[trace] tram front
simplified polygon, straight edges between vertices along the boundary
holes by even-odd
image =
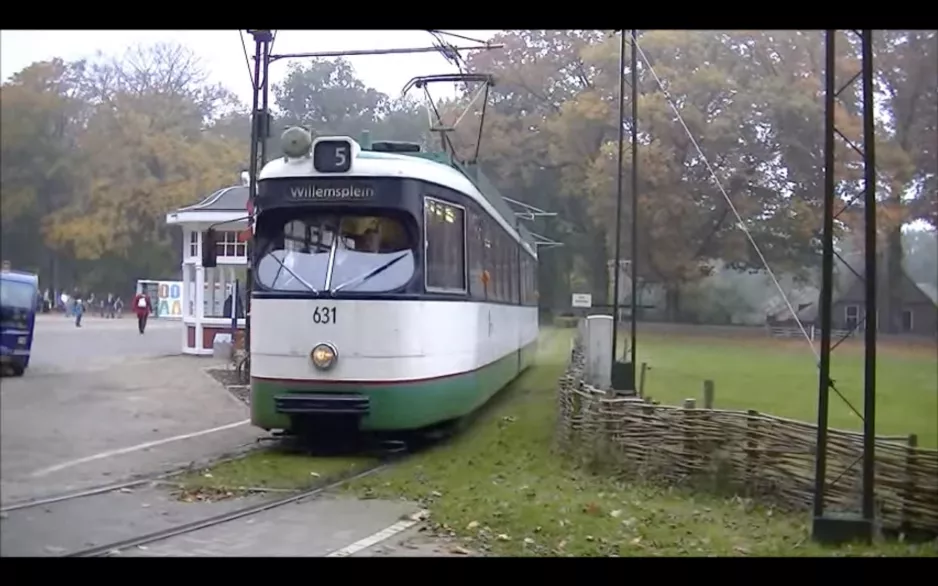
[[[304,423],[331,429],[337,424],[366,428],[375,425],[369,388],[408,374],[406,358],[421,356],[420,339],[407,336],[416,309],[404,302],[418,292],[419,199],[406,197],[407,180],[363,166],[357,169],[352,163],[361,150],[348,138],[319,139],[312,149],[312,156],[279,159],[267,165],[259,176],[254,235],[254,278],[251,311],[251,399],[253,424],[266,429],[297,430]]]

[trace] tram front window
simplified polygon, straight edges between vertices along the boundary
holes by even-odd
[[[408,283],[414,274],[414,240],[405,223],[394,215],[346,215],[311,213],[299,217],[294,214],[260,218],[256,234],[260,250],[256,273],[259,284],[270,290],[282,291],[385,292],[399,289]]]

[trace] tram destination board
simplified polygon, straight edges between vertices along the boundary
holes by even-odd
[[[359,179],[351,179],[303,180],[291,179],[289,180],[269,180],[261,183],[258,188],[258,199],[264,207],[276,207],[286,205],[299,205],[315,203],[374,203],[378,198],[379,190],[377,185],[370,181],[363,181]],[[383,191],[387,191],[387,185]]]

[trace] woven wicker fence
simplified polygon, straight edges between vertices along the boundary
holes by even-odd
[[[691,408],[659,405],[632,398],[614,398],[582,381],[584,358],[580,345],[575,342],[570,365],[559,381],[559,413],[556,439],[560,448],[580,459],[609,466],[624,475],[667,483],[685,483],[741,493],[782,509],[805,511],[813,504],[816,425],[754,412]],[[880,521],[884,529],[938,533],[938,450],[915,447],[915,438],[876,438],[876,501]],[[862,434],[831,429],[828,438],[826,509],[858,512],[861,507],[862,465]]]

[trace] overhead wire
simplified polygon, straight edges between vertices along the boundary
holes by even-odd
[[[445,40],[441,35],[447,33],[442,33],[438,31],[428,30],[427,32],[437,41],[436,45],[440,53],[446,60],[455,65],[460,73],[465,73],[464,68],[465,63],[460,53],[453,44]]]
[[[444,31],[440,30],[427,30],[432,34],[437,33],[435,34],[445,35],[464,40],[479,43],[487,46],[488,41],[483,40],[454,33]]]
[[[745,235],[755,251],[776,288],[815,358],[816,367],[820,370],[820,355],[805,327],[771,267],[726,191],[707,158],[689,129],[673,99],[647,58],[634,33],[630,32],[630,36],[634,41],[639,55],[658,85],[699,156],[704,163],[711,177],[737,221],[737,225]],[[854,414],[863,420],[863,416],[832,382],[830,387]]]
[[[256,92],[258,88],[254,84],[253,74],[251,66],[251,60],[247,49],[243,31],[240,28],[238,31],[246,66],[248,72],[250,85]],[[278,34],[279,30],[273,30],[272,37],[268,50],[268,54],[271,54]]]
[[[252,72],[251,68],[250,59],[246,46],[245,40],[243,35],[243,31],[239,28],[239,36],[242,47],[248,74],[249,76],[249,81],[251,86],[254,91],[257,91],[257,87],[255,86]]]

